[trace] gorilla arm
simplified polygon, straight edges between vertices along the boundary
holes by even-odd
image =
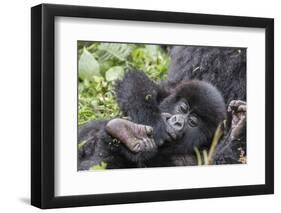
[[[128,71],[125,75],[122,81],[117,82],[116,89],[115,87],[116,92],[117,100],[119,107],[125,116],[128,116],[132,122],[139,124],[150,126],[153,128],[153,137],[157,147],[163,144],[163,135],[166,131],[165,130],[165,124],[162,118],[161,112],[159,108],[159,102],[169,94],[157,84],[150,80],[143,72],[139,71]]]
[[[141,167],[143,161],[156,153],[157,148],[151,135],[152,133],[152,128],[144,125],[139,125],[125,119],[116,118],[111,120],[95,121],[90,122],[80,127],[78,135],[78,170],[87,170],[94,166],[104,163],[108,166],[105,168],[130,168]]]

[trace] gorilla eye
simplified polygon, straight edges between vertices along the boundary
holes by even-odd
[[[187,113],[188,111],[188,105],[186,103],[182,102],[179,107],[180,111],[183,113]]]
[[[198,126],[198,118],[194,115],[190,115],[188,119],[189,124],[191,127],[195,127]]]

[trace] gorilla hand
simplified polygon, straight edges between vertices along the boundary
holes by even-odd
[[[246,110],[247,112],[246,102],[238,100],[235,100],[231,101],[228,107],[227,112],[228,116],[227,121],[227,125],[229,129],[230,133],[230,139],[233,140],[240,140],[242,136],[243,137],[245,133],[246,123]]]
[[[137,124],[125,119],[116,118],[111,120],[107,123],[105,130],[110,134],[110,135],[116,138],[122,143],[131,151],[136,153],[141,152],[149,152],[153,151],[157,148],[154,140],[152,136],[153,134],[153,128],[149,126]]]

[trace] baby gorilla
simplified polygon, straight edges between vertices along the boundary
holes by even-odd
[[[145,151],[147,142],[153,143],[153,140],[158,148],[157,154],[150,157],[148,161],[145,162],[141,165],[150,166],[169,166],[171,158],[174,154],[194,154],[194,147],[200,148],[208,148],[215,130],[221,121],[225,120],[226,110],[224,101],[219,91],[213,86],[207,82],[195,80],[183,82],[174,89],[170,91],[166,91],[162,88],[150,80],[143,72],[135,71],[131,71],[126,74],[124,78],[117,86],[117,100],[120,108],[125,115],[130,117],[131,121],[135,123],[151,126],[153,130],[152,138],[149,134],[143,134],[139,135],[137,142],[132,144],[138,147],[138,152]],[[118,122],[122,123],[121,119],[114,121],[117,125],[113,125],[109,133],[127,144],[131,143],[131,137],[123,137],[124,133],[118,128]]]

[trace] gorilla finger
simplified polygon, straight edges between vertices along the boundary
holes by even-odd
[[[239,112],[246,112],[247,110],[247,106],[245,105],[240,105],[237,110]]]
[[[246,105],[246,102],[241,100],[237,100],[237,104],[240,105]]]
[[[150,147],[150,149],[151,151],[155,149],[156,148],[156,144],[155,144],[154,140],[150,139],[148,139]]]
[[[232,102],[231,100],[228,106],[231,107],[235,106],[235,104],[236,100],[232,100]]]
[[[146,145],[146,151],[151,151],[155,148],[153,148],[153,144],[151,140],[147,138],[145,139],[147,147]]]
[[[142,151],[146,150],[146,143],[142,140],[141,139],[140,146],[140,151]]]
[[[137,152],[141,151],[141,147],[140,143],[137,143],[133,148],[134,153],[135,152]]]
[[[229,107],[234,110],[236,109],[241,105],[246,105],[246,102],[245,101],[237,100],[233,100],[229,103]]]
[[[236,100],[232,100],[229,104],[227,108],[227,112],[233,112],[233,109],[234,111],[237,107],[236,104]]]
[[[151,142],[148,138],[145,138],[146,143],[147,147],[146,145],[146,151],[151,151],[153,148],[153,146]]]
[[[151,137],[153,133],[153,128],[149,126],[145,126],[146,133],[148,137]]]
[[[246,116],[244,115],[242,115],[239,122],[239,125],[246,125]]]
[[[153,149],[156,149],[156,144],[154,140],[155,139],[150,139],[152,146]]]

